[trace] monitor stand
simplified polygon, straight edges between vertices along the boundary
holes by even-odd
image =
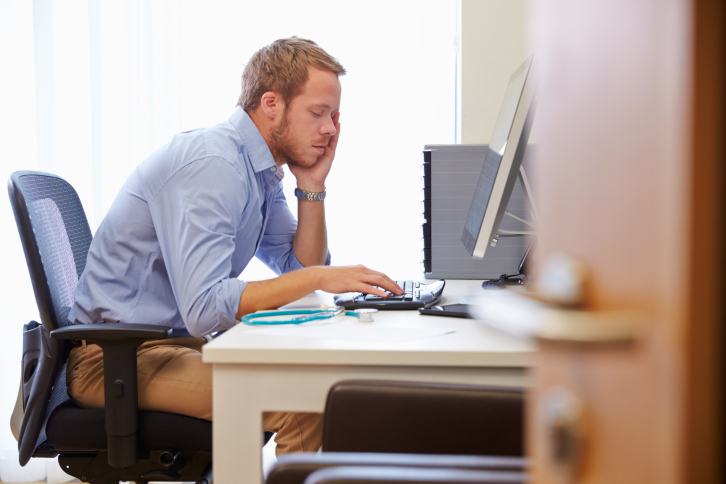
[[[529,244],[526,249],[519,264],[517,273],[513,274],[502,274],[496,279],[490,279],[482,281],[482,288],[488,289],[491,288],[499,288],[514,285],[522,285],[526,284],[527,278],[526,261],[531,250],[532,244]],[[519,177],[524,192],[528,201],[532,217],[535,221],[537,218],[537,209],[533,198],[529,181],[524,166],[520,166]],[[522,236],[533,235],[531,231],[515,232],[508,231],[500,234],[502,236]],[[511,216],[524,223],[533,227],[534,223],[519,218],[508,212],[505,214]]]
[[[490,279],[482,281],[482,288],[487,289],[496,288],[500,288],[513,285],[525,285],[527,280],[526,269],[526,260],[531,249],[531,245],[528,246],[523,255],[518,268],[518,272],[514,274],[502,274],[496,279]]]

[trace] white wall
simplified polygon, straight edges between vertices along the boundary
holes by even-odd
[[[508,81],[510,76],[531,52],[528,39],[528,22],[529,0],[461,0],[460,22],[461,48],[459,67],[459,76],[460,94],[458,114],[458,141],[462,143],[488,143]]]

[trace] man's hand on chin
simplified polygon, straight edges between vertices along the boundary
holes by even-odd
[[[339,111],[333,115],[333,122],[336,130],[335,134],[331,137],[323,153],[314,164],[308,167],[304,167],[291,163],[288,164],[290,171],[297,180],[297,186],[302,189],[307,191],[318,192],[325,190],[325,181],[330,171],[335,155],[340,132]]]

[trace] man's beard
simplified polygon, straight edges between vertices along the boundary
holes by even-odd
[[[271,140],[272,144],[271,149],[273,156],[276,161],[286,163],[294,166],[301,165],[295,159],[293,144],[289,134],[289,126],[287,113],[285,111],[281,125],[271,131]]]

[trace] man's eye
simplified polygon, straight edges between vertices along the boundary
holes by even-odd
[[[311,111],[311,114],[316,118],[320,118],[322,115],[322,113],[318,113],[318,112]]]

